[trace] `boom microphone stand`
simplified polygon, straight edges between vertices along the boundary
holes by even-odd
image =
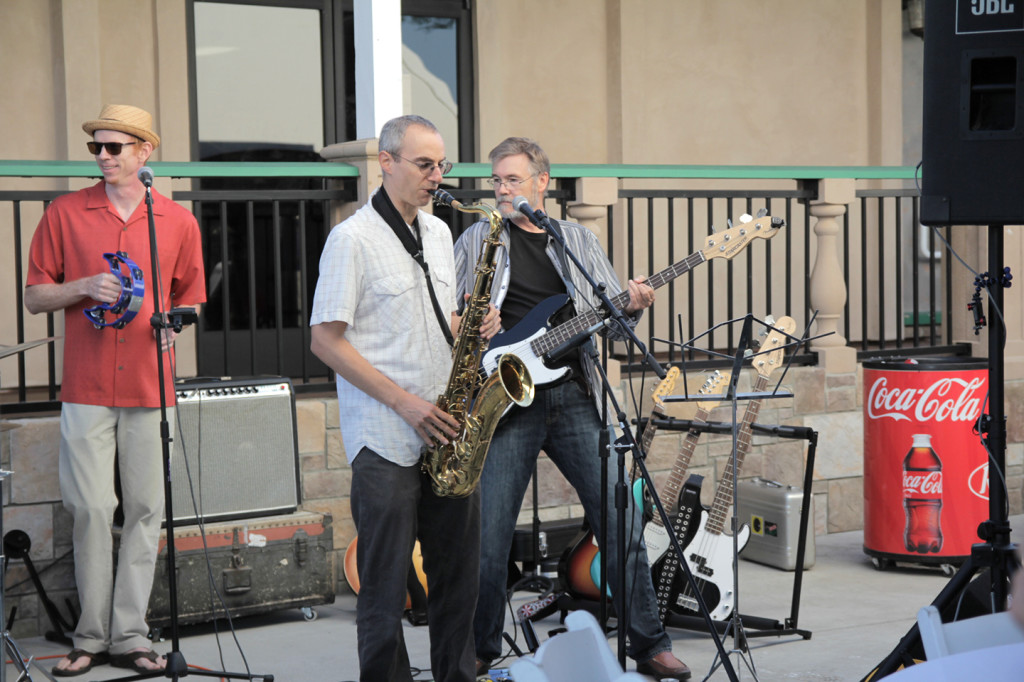
[[[618,655],[620,666],[625,667],[626,624],[628,624],[626,558],[626,516],[628,505],[628,486],[625,480],[625,451],[631,451],[649,490],[655,490],[653,481],[647,469],[636,439],[612,391],[606,374],[590,337],[596,329],[589,329],[577,338],[569,339],[551,352],[549,360],[556,359],[578,345],[589,350],[594,366],[600,374],[605,400],[605,411],[610,400],[620,428],[626,438],[627,446],[616,447],[618,478],[615,489],[615,499],[617,516],[619,581],[618,590],[620,605],[618,643]],[[591,287],[594,294],[601,302],[610,319],[601,322],[601,326],[616,324],[620,332],[639,349],[645,361],[661,379],[666,373],[633,332],[624,315],[611,301],[607,295],[605,285],[597,282],[567,245],[559,227],[539,211],[533,211],[525,199],[516,196],[513,205],[532,222],[554,238],[563,254],[572,262]],[[700,611],[704,616],[721,658],[723,666],[732,681],[736,682],[738,678],[711,620],[710,613],[683,558],[683,553],[675,534],[670,532],[670,538],[696,597]],[[607,448],[602,448],[602,495],[601,514],[607,516],[606,486],[603,477],[606,471]],[[652,500],[666,527],[671,528],[671,522],[658,496],[654,495]],[[605,582],[607,573],[602,562],[599,593],[602,604],[606,598]],[[602,521],[602,535],[607,536],[607,518]],[[641,579],[649,580],[651,576],[645,575]],[[608,554],[602,551],[602,558]]]
[[[160,677],[176,680],[183,676],[192,675],[220,678],[273,681],[273,676],[206,670],[190,669],[180,649],[178,629],[178,611],[172,494],[170,434],[167,411],[163,357],[163,346],[164,330],[171,329],[180,332],[184,325],[197,321],[196,312],[189,308],[173,309],[166,314],[163,310],[163,294],[161,285],[152,193],[153,172],[150,168],[144,167],[139,170],[138,176],[145,186],[150,244],[150,273],[154,302],[154,312],[149,322],[156,332],[156,346],[160,403],[160,427],[164,473],[164,484],[167,550],[166,559],[168,582],[172,651],[166,654],[166,668],[114,679],[110,682],[125,682]]]
[[[1005,329],[1002,316],[1003,304],[1003,289],[1009,286],[1009,280],[999,276],[1003,271],[1004,243],[1004,225],[989,225],[988,237],[989,269],[992,280],[989,290],[989,319],[997,321],[989,327],[988,354],[989,407],[988,436],[984,441],[989,455],[989,519],[979,525],[979,537],[984,541],[973,545],[968,559],[932,603],[941,611],[957,602],[975,574],[987,568],[989,572],[990,609],[994,612],[1005,610],[1010,576],[1018,567],[1014,554],[1017,546],[1010,541],[1006,491],[1004,485],[1006,438],[1004,407],[1004,357]],[[921,643],[919,628],[916,623],[875,671],[861,681],[879,679],[897,670],[900,665],[911,665],[914,661],[909,651]]]

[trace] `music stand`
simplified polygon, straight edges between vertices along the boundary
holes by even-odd
[[[757,679],[753,660],[744,658],[744,652],[749,653],[739,609],[739,576],[738,563],[740,526],[737,516],[738,477],[740,461],[739,456],[739,441],[742,431],[749,439],[760,408],[760,400],[767,398],[793,397],[791,393],[778,391],[786,372],[780,377],[773,390],[767,390],[769,376],[777,359],[772,355],[783,354],[786,348],[802,345],[808,340],[806,332],[799,338],[791,335],[796,323],[790,318],[782,318],[778,323],[771,319],[757,322],[765,326],[772,345],[748,356],[746,350],[752,339],[751,333],[754,316],[749,313],[745,316],[717,325],[696,338],[702,338],[721,326],[742,322],[740,335],[727,390],[721,398],[729,401],[732,411],[732,419],[728,426],[732,437],[732,449],[730,462],[716,491],[716,505],[732,506],[732,603],[724,631],[725,636],[732,630],[734,645],[733,653],[737,653]],[[753,358],[766,356],[753,364],[760,366],[753,392],[741,395],[736,388],[743,361],[748,357]],[[720,650],[708,674],[712,674],[720,664],[731,672],[727,654]],[[710,399],[705,395],[664,396],[664,402]],[[685,570],[694,597],[699,597],[701,593],[687,564]],[[749,400],[741,425],[737,418],[737,405],[739,400]],[[705,614],[708,632],[714,636],[719,630]],[[709,519],[708,526],[713,522],[724,525],[724,519]],[[681,551],[679,553],[680,565],[686,565]],[[683,345],[694,349],[695,340]],[[727,509],[719,508],[718,512],[723,518]],[[719,496],[723,486],[731,491]],[[671,531],[670,538],[677,545],[675,533]],[[713,355],[723,355],[712,351],[704,351]],[[701,523],[705,515],[702,511]],[[688,547],[693,547],[694,539]]]

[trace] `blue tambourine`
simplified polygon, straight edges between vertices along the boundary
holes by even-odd
[[[118,329],[122,329],[133,320],[143,303],[145,288],[143,271],[122,250],[115,253],[104,253],[103,257],[108,261],[111,273],[118,277],[121,283],[121,295],[115,303],[111,304],[102,303],[84,310],[84,314],[94,325],[98,329],[104,327],[112,326]],[[110,322],[105,322],[105,314],[106,310],[119,317]],[[130,275],[123,274],[122,265],[126,268]]]

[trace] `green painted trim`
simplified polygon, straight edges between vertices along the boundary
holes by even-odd
[[[184,177],[193,178],[238,177],[359,177],[359,170],[350,164],[334,163],[240,162],[154,162],[149,164],[156,177]],[[0,177],[101,177],[94,161],[14,161],[0,160]]]
[[[815,179],[836,178],[877,179],[914,179],[915,168],[908,166],[726,166],[692,165],[588,164],[554,164],[550,174],[557,178],[606,177],[633,179]],[[152,162],[151,166],[157,177],[359,177],[356,166],[342,163],[232,162]],[[98,169],[93,161],[58,161],[0,160],[0,177],[99,177]],[[490,175],[490,163],[461,163],[456,165],[448,177],[455,178],[482,178]]]
[[[605,164],[552,164],[551,175],[556,178],[605,177],[637,179],[812,179],[838,178],[875,179],[913,179],[915,168],[910,166],[750,166],[672,165]],[[487,177],[490,173],[490,165],[482,163],[458,163],[447,177],[462,178]]]
[[[774,179],[814,179],[837,178],[875,179],[913,179],[915,168],[907,166],[772,166],[646,165],[623,164],[617,165],[562,165],[554,164],[551,173],[553,177],[601,177],[642,178]]]

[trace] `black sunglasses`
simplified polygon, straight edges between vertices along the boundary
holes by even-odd
[[[100,154],[102,149],[106,148],[107,152],[112,156],[119,156],[124,146],[137,144],[139,142],[97,142],[93,141],[86,144],[91,154],[96,155]]]

